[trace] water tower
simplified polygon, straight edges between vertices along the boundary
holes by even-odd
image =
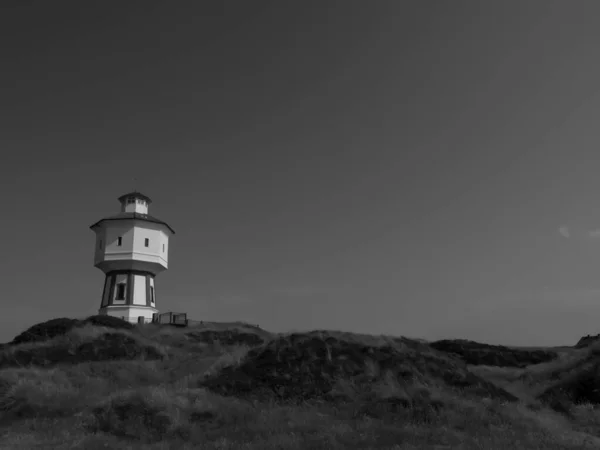
[[[153,314],[158,312],[156,305],[156,293],[155,276],[168,268],[169,237],[174,234],[174,230],[166,223],[148,214],[148,209],[151,199],[137,191],[119,197],[122,212],[102,219],[90,227],[96,234],[94,265],[105,273],[105,280],[99,314],[119,317],[132,322],[137,322],[141,316],[145,322],[151,321]]]

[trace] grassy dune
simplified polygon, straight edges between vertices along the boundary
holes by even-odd
[[[113,323],[53,323],[51,333],[44,324],[0,350],[0,449],[283,449],[600,449],[600,412],[596,409],[595,384],[600,347],[562,349],[544,363],[525,365],[527,354],[500,348],[503,356],[491,359],[487,352],[482,361],[517,361],[519,368],[465,363],[494,348],[471,344],[474,353],[461,348],[460,352],[438,350],[434,344],[400,337],[362,335],[333,331],[275,334],[241,324],[204,324],[184,329],[152,325],[128,327]],[[533,358],[549,359],[539,352]]]

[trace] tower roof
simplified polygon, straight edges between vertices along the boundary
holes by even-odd
[[[152,203],[151,199],[147,196],[139,192],[135,191],[131,192],[123,195],[118,198],[119,201],[122,202],[127,198],[134,197],[134,198],[138,198],[144,200],[149,204]]]
[[[167,223],[157,218],[147,214],[143,214],[134,212],[122,212],[117,214],[103,218],[89,227],[92,229],[99,225],[101,223],[105,221],[122,220],[137,220],[160,224],[165,225],[174,235],[175,232]],[[128,195],[122,196],[127,197]]]

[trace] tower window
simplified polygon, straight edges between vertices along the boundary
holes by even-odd
[[[122,244],[122,237],[118,237],[117,240],[117,246],[121,246]]]
[[[149,247],[149,239],[147,238],[145,238],[145,247]]]
[[[151,302],[154,303],[155,303],[155,298],[154,287],[152,286],[150,286],[150,294]]]
[[[117,284],[117,287],[115,299],[118,300],[125,300],[126,284],[124,283],[121,283]]]
[[[162,246],[162,250],[164,254],[165,249],[165,245],[163,242]]]

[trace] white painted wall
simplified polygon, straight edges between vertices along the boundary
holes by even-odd
[[[138,305],[146,305],[146,277],[142,275],[134,275],[134,287],[133,304]]]
[[[162,258],[168,263],[169,240],[170,232],[166,232],[163,230],[161,230],[161,241],[160,250]]]
[[[162,251],[162,244],[165,243],[165,250],[168,250],[168,240],[169,232],[164,225],[149,222],[137,221],[134,227],[134,245],[132,251],[140,256],[144,255],[150,257],[156,257],[162,262],[165,267],[168,267],[168,253]],[[145,239],[149,238],[149,246],[145,247]]]
[[[99,314],[108,315],[121,318],[123,317],[127,320],[134,322],[137,321],[138,316],[143,316],[147,322],[151,321],[153,313],[158,313],[158,309],[154,308],[138,306],[131,306],[111,306],[104,308],[100,309]]]
[[[95,229],[97,235],[96,240],[96,248],[94,264],[105,271],[123,269],[147,270],[156,273],[168,269],[168,253],[170,232],[165,225],[142,221],[130,220],[126,221],[104,221],[101,226]],[[118,246],[118,237],[122,237],[122,245]],[[149,239],[149,246],[145,247],[145,239]],[[102,239],[102,251],[98,246]],[[136,262],[143,263],[136,266]],[[129,260],[132,264],[126,264]]]
[[[103,225],[105,232],[105,254],[129,252],[133,251],[134,237],[134,225],[133,221],[106,221]],[[122,237],[122,245],[118,247],[118,237]]]
[[[133,252],[144,254],[153,255],[162,257],[161,249],[160,248],[161,230],[156,228],[150,223],[142,225],[139,223],[134,228],[134,239]],[[145,239],[148,239],[148,247],[145,246]]]

